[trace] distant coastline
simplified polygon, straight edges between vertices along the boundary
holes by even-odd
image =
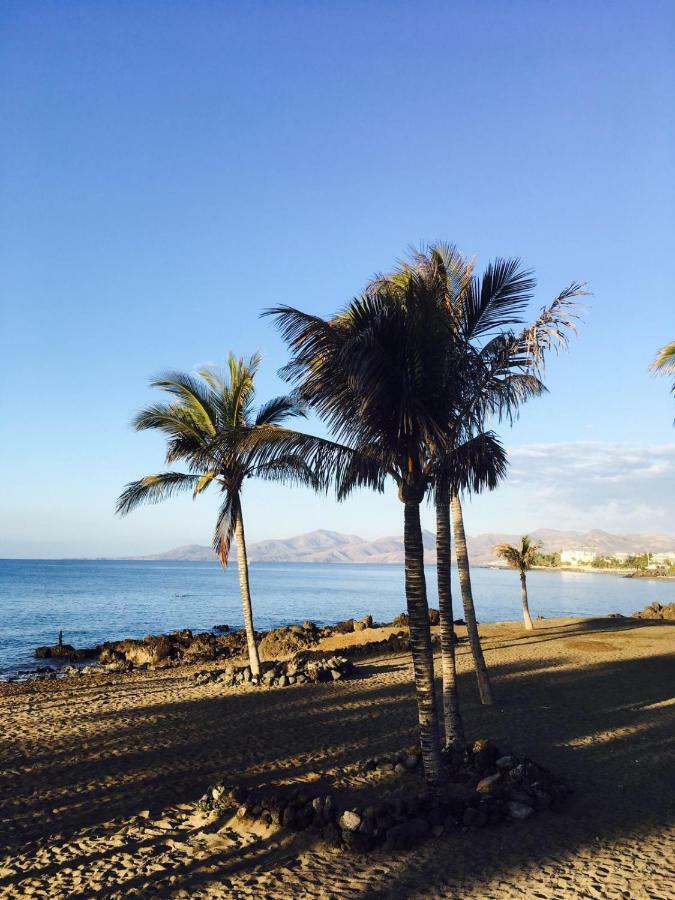
[[[284,539],[268,540],[249,544],[248,553],[250,562],[351,563],[403,564],[404,558],[402,536],[389,536],[368,540],[353,534],[347,534],[326,530],[318,530]],[[669,553],[675,551],[675,536],[663,533],[641,534],[614,534],[596,529],[588,532],[577,532],[540,528],[530,532],[530,538],[541,545],[542,554],[547,555],[583,548],[593,552],[599,557],[608,557],[616,554],[633,555],[649,553]],[[493,552],[495,545],[502,543],[515,543],[520,535],[497,532],[470,536],[467,540],[470,560],[473,566],[496,566],[497,560]],[[127,559],[177,561],[213,561],[215,556],[210,546],[192,544],[176,548],[163,553],[123,558]],[[435,535],[425,529],[423,537],[426,564],[435,564]],[[601,570],[581,563],[576,566],[569,566],[569,571]],[[628,574],[630,569],[617,567],[617,574]]]

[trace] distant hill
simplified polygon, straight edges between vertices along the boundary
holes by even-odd
[[[192,544],[181,546],[172,550],[163,553],[138,557],[131,557],[132,559],[153,560],[192,561],[215,561],[216,557],[211,547],[202,545]]]
[[[247,547],[250,562],[341,563],[403,563],[403,535],[378,538],[371,541],[357,536],[326,530],[318,530],[286,539],[268,540],[252,544]],[[592,530],[586,533],[542,528],[529,533],[531,537],[542,544],[543,551],[548,553],[568,549],[589,549],[601,555],[610,555],[614,553],[667,552],[675,550],[675,537],[667,534],[613,534],[600,530]],[[495,564],[493,549],[497,543],[515,543],[521,535],[501,532],[483,534],[467,538],[470,560],[477,565]],[[134,558],[152,560],[212,561],[216,559],[212,548],[200,545],[186,545],[164,553]],[[435,535],[428,531],[423,531],[426,562],[435,562]]]

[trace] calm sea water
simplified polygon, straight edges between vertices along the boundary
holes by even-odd
[[[236,566],[226,572],[216,563],[142,561],[0,560],[0,677],[34,665],[32,654],[36,646],[55,643],[59,630],[63,631],[64,641],[78,647],[92,646],[105,641],[181,629],[208,630],[219,623],[239,627],[242,621]],[[256,627],[262,629],[309,620],[324,624],[371,613],[377,621],[388,621],[405,608],[402,566],[389,565],[320,565],[260,563],[251,566],[251,583]],[[654,601],[665,603],[675,600],[675,583],[594,574],[538,571],[528,575],[531,611],[546,616],[629,614]],[[515,572],[474,568],[471,573],[479,622],[512,620],[520,616],[519,578]],[[430,604],[437,607],[434,567],[427,570]],[[462,614],[455,572],[454,590],[456,617]]]

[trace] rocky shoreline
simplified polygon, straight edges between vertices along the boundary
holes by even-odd
[[[235,660],[245,658],[247,654],[245,631],[220,624],[207,632],[196,632],[186,629],[159,635],[149,635],[141,639],[125,639],[90,648],[77,648],[62,641],[61,634],[56,645],[40,647],[35,650],[35,658],[49,663],[18,679],[48,679],[100,672],[126,672],[170,668],[188,664]],[[294,659],[289,665],[311,670],[320,666],[308,657],[313,653],[318,654],[321,641],[327,638],[370,630],[374,631],[387,629],[390,633],[378,640],[375,635],[365,644],[350,648],[349,656],[360,656],[409,649],[408,614],[402,613],[390,623],[375,624],[371,615],[358,619],[349,619],[330,625],[318,626],[312,621],[256,632],[261,662],[265,663]],[[244,681],[256,683],[248,666],[229,666],[218,675],[224,681],[231,672],[233,684]],[[430,609],[429,618],[431,626],[439,624],[439,610]],[[297,673],[288,671],[285,664],[274,677],[292,677]],[[331,670],[342,673],[338,677],[347,674],[347,668],[334,665]],[[304,671],[307,680],[315,680],[313,676]],[[306,659],[297,660],[303,653]]]
[[[223,682],[231,679],[233,685],[241,682],[256,683],[246,665],[234,666],[230,663],[247,656],[246,638],[243,629],[221,624],[204,633],[185,629],[159,635],[149,635],[141,639],[125,639],[89,648],[78,648],[63,642],[61,634],[55,645],[35,648],[34,657],[49,664],[8,676],[7,681],[49,680],[70,676],[110,672],[118,673],[169,668],[189,664],[226,661],[231,664],[217,674]],[[387,636],[379,639],[374,635],[365,643],[350,647],[344,651],[350,658],[409,649],[408,618],[406,613],[402,613],[389,623],[375,623],[371,614],[359,619],[349,619],[330,625],[317,626],[312,621],[256,632],[260,657],[263,663],[283,661],[304,653],[318,652],[323,639],[369,630],[389,630]],[[663,604],[655,602],[632,614],[632,618],[644,620],[675,620],[675,603]],[[428,617],[432,626],[439,625],[439,612],[431,607]],[[274,677],[292,677],[281,666]],[[463,619],[456,619],[454,625],[464,625]],[[306,680],[316,680],[305,672]],[[434,634],[431,639],[436,643],[439,637]],[[625,618],[618,614],[609,617]]]

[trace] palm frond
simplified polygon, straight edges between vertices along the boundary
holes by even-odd
[[[465,492],[479,493],[486,489],[493,491],[506,476],[508,465],[508,457],[502,443],[494,432],[489,431],[474,436],[458,446],[454,451],[438,462],[435,472],[435,480],[445,494]]]
[[[207,489],[212,482],[217,478],[217,472],[209,471],[200,476],[193,490],[193,498],[195,498]]]
[[[306,405],[296,393],[289,395],[279,396],[268,401],[259,408],[254,421],[254,426],[269,425],[280,425],[290,416],[306,417],[307,413],[306,409]]]
[[[675,340],[665,346],[660,350],[650,368],[658,374],[664,374],[668,376],[675,375]],[[671,386],[671,392],[675,395],[675,378]]]
[[[180,404],[170,404],[156,403],[142,410],[132,419],[132,427],[138,431],[154,429],[162,431],[170,437],[183,436],[198,440],[203,436],[203,432],[198,422],[189,410]]]
[[[535,371],[543,371],[547,352],[558,353],[568,347],[570,333],[576,332],[576,322],[580,317],[580,308],[575,298],[589,294],[585,284],[573,282],[559,294],[549,306],[543,308],[535,321],[517,337],[514,353],[522,353],[529,359],[531,368]]]
[[[536,282],[531,271],[523,268],[520,260],[516,258],[508,259],[499,258],[488,266],[481,277],[474,276],[461,298],[462,303],[461,318],[464,337],[468,340],[474,340],[496,330],[502,330],[508,326],[522,322],[522,316],[531,300]]]
[[[240,498],[237,492],[231,491],[226,491],[217,518],[212,544],[215,552],[219,558],[222,565],[226,567],[228,563],[232,539],[236,525],[236,520],[239,513]]]
[[[216,433],[217,429],[218,412],[213,403],[213,395],[208,386],[198,377],[179,371],[169,371],[159,375],[151,382],[151,386],[160,388],[178,397],[181,405],[192,417],[194,421],[203,432],[212,436]]]
[[[675,340],[661,348],[650,368],[656,373],[668,375],[675,375]]]
[[[310,487],[318,491],[326,488],[326,484],[317,475],[307,461],[297,454],[281,454],[264,464],[254,465],[250,470],[250,475],[266,480],[301,486]]]
[[[166,472],[148,476],[127,485],[117,501],[115,513],[124,516],[140,505],[147,503],[152,504],[160,502],[180,491],[194,489],[199,480],[199,476],[174,472]]]

